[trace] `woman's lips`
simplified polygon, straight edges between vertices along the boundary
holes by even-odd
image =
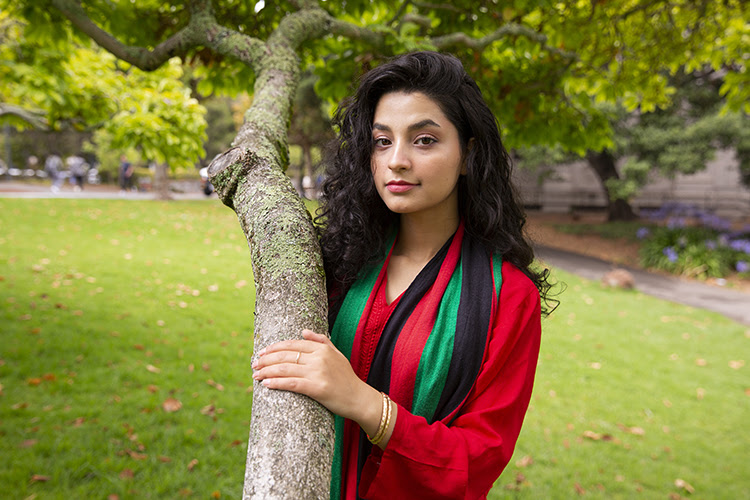
[[[416,184],[412,184],[407,182],[401,181],[392,181],[387,183],[386,187],[390,192],[397,193],[401,193],[406,192],[416,187]]]

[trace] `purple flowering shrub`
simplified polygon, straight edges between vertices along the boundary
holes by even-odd
[[[643,213],[649,220],[659,225],[639,229],[636,236],[643,241],[641,248],[641,259],[644,266],[665,270],[674,273],[702,278],[714,277],[721,278],[735,272],[750,278],[750,225],[733,232],[730,221],[701,210],[694,206],[675,203],[669,203],[657,210]]]

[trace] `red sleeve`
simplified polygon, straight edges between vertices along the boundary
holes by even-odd
[[[359,496],[369,499],[386,499],[403,498],[406,492],[409,498],[467,498],[484,498],[511,458],[530,399],[540,346],[541,322],[539,295],[531,280],[511,264],[503,263],[503,277],[498,310],[481,370],[462,410],[450,427],[441,422],[428,424],[425,418],[411,414],[400,405],[394,430],[385,451],[375,448],[364,467],[360,480]]]

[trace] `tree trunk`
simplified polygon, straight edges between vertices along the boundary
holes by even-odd
[[[607,201],[607,205],[608,221],[616,221],[633,220],[638,218],[627,200],[621,199],[612,199],[610,191],[607,185],[607,181],[611,179],[619,179],[619,175],[616,169],[615,160],[609,151],[606,150],[599,152],[588,151],[586,157],[590,165],[597,175],[604,191]]]
[[[169,167],[167,163],[156,163],[154,169],[154,183],[153,187],[156,199],[161,200],[170,200],[171,198],[169,187],[168,171]]]
[[[300,61],[293,48],[314,33],[325,33],[326,19],[322,11],[315,10],[287,16],[269,40],[254,66],[256,74],[253,102],[231,149],[214,160],[209,167],[209,176],[221,200],[236,212],[250,248],[256,291],[254,354],[274,342],[301,337],[304,327],[327,335],[327,298],[322,257],[312,220],[303,203],[283,171],[289,160],[287,129],[300,72]],[[325,499],[329,497],[334,441],[333,414],[310,398],[288,392],[267,389],[262,384],[254,383],[253,405],[242,499]]]
[[[234,148],[214,160],[209,168],[209,174],[222,201],[236,211],[250,248],[256,289],[254,353],[274,342],[291,338],[301,338],[302,329],[307,328],[327,334],[327,301],[322,259],[311,218],[291,184],[280,168],[248,149]],[[251,426],[242,499],[328,499],[334,443],[333,417],[331,413],[312,399],[289,392],[270,390],[255,382]]]

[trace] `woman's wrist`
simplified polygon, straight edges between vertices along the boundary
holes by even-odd
[[[354,414],[350,418],[358,424],[367,435],[374,436],[377,432],[380,426],[382,418],[383,398],[382,393],[378,391],[366,383],[362,382],[363,386],[363,390],[353,410]]]
[[[361,403],[357,405],[356,414],[349,417],[358,424],[371,440],[374,444],[384,448],[388,442],[395,426],[397,411],[397,405],[385,394],[378,391],[367,384],[363,383],[365,387],[361,397]]]

